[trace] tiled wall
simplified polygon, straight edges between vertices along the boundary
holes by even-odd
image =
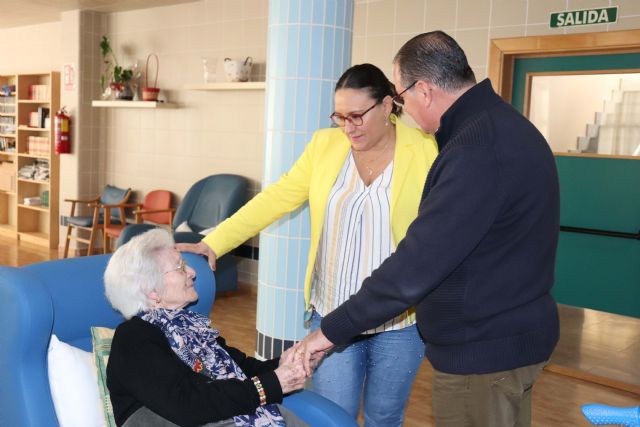
[[[158,85],[162,89],[160,97],[178,105],[176,109],[140,110],[111,109],[106,111],[105,127],[96,132],[101,136],[106,182],[136,189],[140,195],[157,188],[169,189],[180,198],[196,180],[215,173],[233,173],[247,176],[252,183],[251,196],[259,191],[263,168],[264,91],[189,91],[184,89],[185,84],[204,83],[202,58],[214,65],[217,81],[225,81],[222,62],[225,57],[240,58],[252,57],[254,63],[251,80],[264,81],[265,75],[267,16],[267,0],[206,0],[187,4],[111,14],[107,18],[107,32],[120,62],[128,66],[137,62],[140,68],[145,69],[147,55],[152,52],[158,55],[160,63]],[[240,266],[241,280],[257,283],[257,262],[242,258]],[[99,72],[96,72],[96,89]]]
[[[178,104],[178,108],[146,111],[118,109],[108,109],[106,123],[107,129],[105,141],[106,177],[108,181],[120,185],[127,185],[143,192],[156,188],[166,188],[181,196],[198,179],[213,173],[228,172],[248,176],[257,188],[262,172],[263,118],[264,91],[187,91],[183,87],[186,83],[203,83],[202,58],[218,62],[218,81],[224,81],[221,64],[224,57],[241,58],[251,56],[257,65],[252,76],[253,80],[264,80],[266,41],[267,3],[262,0],[222,1],[210,0],[174,6],[111,14],[108,18],[108,34],[121,63],[127,65],[137,62],[144,69],[147,55],[152,52],[157,54],[160,60],[158,86],[162,89],[161,97]]]
[[[479,80],[487,76],[489,40],[499,38],[582,32],[597,32],[636,29],[640,29],[640,1],[636,0],[356,0],[354,19],[354,38],[353,63],[371,62],[382,68],[388,75],[392,77],[392,58],[405,41],[422,32],[437,30],[443,30],[455,38],[466,52],[470,64]],[[590,25],[556,29],[549,28],[550,13],[559,11],[606,7],[618,6],[618,23],[609,25]]]

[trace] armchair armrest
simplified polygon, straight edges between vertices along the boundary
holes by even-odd
[[[120,214],[120,220],[122,225],[126,225],[127,221],[126,222],[125,208],[137,208],[143,205],[140,203],[121,203],[123,204],[107,205],[97,205],[104,209],[104,223],[105,227],[109,227],[111,223],[111,209],[118,209]]]
[[[176,210],[175,208],[167,208],[163,209],[153,209],[151,210],[143,209],[136,210],[132,213],[136,214],[153,213],[173,212],[177,211]]]
[[[290,410],[312,427],[358,427],[358,423],[345,410],[335,403],[311,391],[304,390],[293,393],[287,396],[283,400],[283,406]]]
[[[143,221],[142,215],[146,214],[163,213],[168,212],[170,213],[169,220],[169,224],[173,223],[173,219],[176,209],[174,208],[167,208],[163,209],[139,209],[134,211],[133,213],[135,216],[135,222],[138,224],[142,223]]]
[[[80,203],[94,203],[100,200],[100,197],[95,197],[97,198],[89,199],[64,199],[65,202]]]
[[[65,202],[69,202],[72,203],[71,209],[70,216],[75,216],[75,212],[76,206],[78,203],[90,205],[99,201],[101,197],[97,197],[92,199],[85,200],[77,199],[64,199]]]

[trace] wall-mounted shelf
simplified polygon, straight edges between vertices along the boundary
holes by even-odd
[[[92,101],[92,107],[125,108],[144,108],[148,109],[161,108],[174,108],[177,106],[171,103],[156,101],[137,101],[115,100],[96,100]]]
[[[226,82],[199,84],[188,84],[184,85],[184,90],[194,90],[213,91],[236,90],[264,90],[266,86],[266,83],[262,81],[263,82]]]

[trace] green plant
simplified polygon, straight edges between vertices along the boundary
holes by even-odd
[[[113,74],[114,78],[114,81],[118,83],[125,83],[129,81],[130,81],[133,76],[133,71],[129,69],[124,69],[121,67],[116,65],[114,68]]]
[[[107,36],[103,35],[102,39],[100,43],[101,52],[103,59],[103,70],[100,80],[100,82],[103,92],[110,83],[116,83],[121,84],[129,82],[133,77],[133,72],[131,69],[127,69],[120,66],[110,44],[110,42]]]

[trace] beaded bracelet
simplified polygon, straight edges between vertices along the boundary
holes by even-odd
[[[251,378],[259,394],[260,406],[266,405],[267,401],[266,393],[265,393],[264,389],[260,380],[257,376],[255,376]]]

